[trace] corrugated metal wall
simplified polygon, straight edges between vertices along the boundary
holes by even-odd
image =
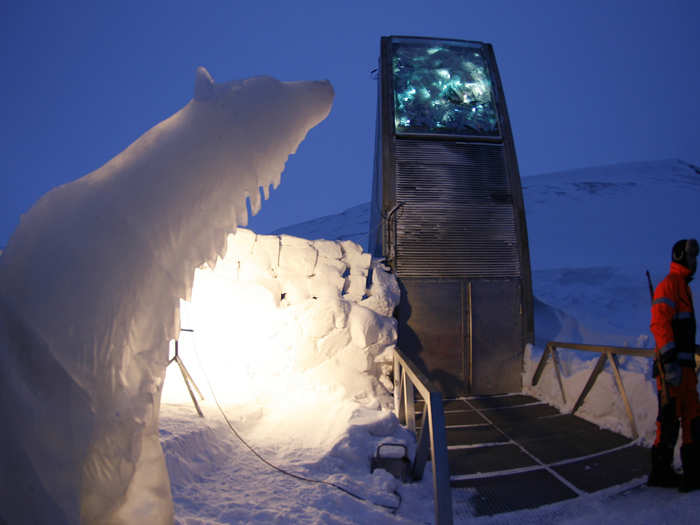
[[[503,144],[425,141],[394,137],[396,200],[400,207],[395,214],[395,257],[397,274],[401,276],[446,277],[520,277],[520,263],[513,198],[505,165]]]

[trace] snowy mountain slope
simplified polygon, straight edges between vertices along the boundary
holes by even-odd
[[[348,209],[338,214],[318,218],[282,228],[271,233],[276,234],[287,234],[309,239],[351,240],[361,245],[367,251],[369,224],[369,203],[364,203]]]
[[[522,180],[530,242],[531,261],[534,269],[617,266],[640,270],[646,268],[660,273],[666,271],[671,245],[677,239],[689,236],[700,237],[700,172],[698,168],[677,160],[612,165],[527,177]]]
[[[686,237],[700,237],[700,173],[697,168],[676,160],[597,167],[524,178],[523,183],[533,274],[534,294],[542,301],[565,311],[587,327],[586,339],[590,342],[636,346],[649,346],[649,296],[645,270],[649,270],[655,284],[668,272],[671,245],[677,240]]]

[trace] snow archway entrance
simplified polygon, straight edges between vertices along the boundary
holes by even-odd
[[[226,254],[212,268],[204,267],[196,271],[191,302],[182,302],[182,327],[194,330],[181,332],[180,353],[199,387],[205,391],[205,400],[216,398],[258,443],[283,439],[290,446],[309,448],[327,448],[346,430],[354,409],[361,406],[374,409],[392,401],[388,398],[392,348],[396,340],[395,320],[391,316],[400,296],[397,282],[384,266],[351,241],[308,240],[290,236],[257,235],[250,230],[240,229],[228,238]],[[163,403],[190,403],[189,397],[178,370],[173,367],[168,373],[163,394]]]

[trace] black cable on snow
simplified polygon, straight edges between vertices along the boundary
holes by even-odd
[[[195,349],[195,352],[206,381],[212,394],[213,399],[219,411],[233,434],[248,450],[262,462],[271,468],[283,474],[298,480],[311,483],[326,485],[334,488],[360,501],[364,501],[381,508],[388,510],[393,514],[396,514],[402,502],[402,498],[398,491],[394,490],[393,493],[398,497],[398,504],[394,506],[377,503],[354,493],[347,489],[335,483],[306,477],[286,470],[273,464],[256,451],[239,433],[232,424],[218,401],[212,385],[204,368],[198,354]],[[184,330],[189,331],[193,332],[193,330]]]

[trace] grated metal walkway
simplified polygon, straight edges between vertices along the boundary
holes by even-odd
[[[628,438],[604,429],[570,414],[562,414],[556,409],[534,398],[519,394],[494,395],[445,400],[444,404],[454,512],[455,519],[508,512],[549,504],[635,480],[648,474],[649,450],[636,444]]]

